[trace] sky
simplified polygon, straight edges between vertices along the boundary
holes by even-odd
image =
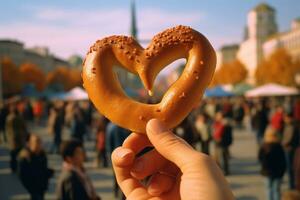
[[[88,49],[96,40],[113,34],[130,35],[130,0],[90,0],[86,1],[72,0],[2,0],[0,3],[0,39],[11,39],[23,42],[27,48],[35,46],[47,46],[52,54],[62,58],[67,58],[74,54],[85,55]],[[243,32],[246,22],[247,12],[261,2],[265,2],[269,4],[277,10],[277,20],[280,31],[288,30],[292,19],[300,17],[300,0],[267,0],[265,1],[257,0],[177,0],[136,0],[137,21],[138,31],[138,38],[144,40],[149,40],[156,34],[165,29],[179,24],[188,25],[202,33],[208,38],[216,49],[227,44],[238,43],[242,40]]]

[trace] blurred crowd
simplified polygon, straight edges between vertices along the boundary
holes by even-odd
[[[47,154],[61,154],[63,159],[62,170],[57,185],[57,197],[62,200],[75,199],[101,199],[96,194],[94,187],[84,168],[85,154],[84,141],[96,141],[94,146],[97,153],[97,161],[98,167],[111,167],[110,155],[114,149],[122,144],[130,132],[112,123],[107,119],[96,112],[92,104],[86,101],[80,102],[49,101],[45,99],[18,99],[9,101],[0,105],[0,141],[7,144],[10,152],[10,167],[12,172],[17,174],[20,180],[31,196],[32,200],[39,200],[44,199],[44,195],[47,190],[49,179],[54,176],[55,171],[49,168],[47,162]],[[257,158],[261,166],[261,173],[266,179],[266,189],[269,200],[281,199],[281,185],[284,174],[287,174],[289,189],[298,195],[296,191],[300,191],[300,97],[265,98],[247,99],[240,97],[233,98],[211,98],[203,100],[180,125],[173,129],[176,134],[200,151],[213,157],[226,175],[230,175],[230,161],[231,157],[230,148],[234,141],[233,131],[237,129],[244,129],[248,132],[255,134],[257,145]],[[40,134],[30,132],[30,128],[36,126],[47,127],[48,132],[52,139],[52,145],[46,149],[41,142]],[[115,180],[114,183],[114,197],[125,199]],[[67,128],[70,132],[68,139],[64,139],[62,131]],[[143,153],[152,150],[148,148]]]

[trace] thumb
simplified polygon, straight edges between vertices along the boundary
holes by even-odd
[[[183,173],[185,166],[195,162],[199,157],[199,153],[196,151],[188,144],[182,139],[175,135],[174,133],[167,129],[163,122],[162,122],[157,119],[151,119],[147,124],[146,129],[147,135],[152,144],[159,153],[168,160],[172,162],[180,168]]]

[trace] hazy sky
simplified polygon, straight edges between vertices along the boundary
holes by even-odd
[[[49,1],[43,0],[2,0],[0,3],[0,39],[16,39],[25,43],[26,47],[39,46],[48,46],[51,52],[60,57],[66,58],[73,54],[77,54],[84,55],[91,44],[96,40],[105,36],[116,34],[129,34],[130,21],[129,0],[90,0],[86,1],[72,0],[53,0]],[[222,45],[241,41],[246,21],[247,12],[257,4],[263,2],[259,0],[180,0],[136,0],[138,32],[139,39],[151,39],[153,35],[169,27],[180,24],[191,26],[204,34],[212,43],[217,50]],[[268,0],[267,2],[277,10],[277,19],[280,30],[288,30],[292,19],[300,17],[300,0]]]

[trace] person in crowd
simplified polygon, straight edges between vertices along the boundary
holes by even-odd
[[[214,99],[208,99],[206,104],[202,105],[204,106],[204,110],[207,115],[208,113],[208,116],[212,119],[214,118],[217,111],[217,107],[216,103]]]
[[[266,100],[262,100],[255,104],[255,107],[252,119],[252,126],[256,133],[257,144],[260,145],[262,144],[264,136],[264,134],[269,122],[268,121],[269,110],[267,105],[267,101]]]
[[[300,144],[299,144],[295,151],[294,160],[294,175],[295,185],[295,189],[299,191],[300,193]]]
[[[271,127],[268,127],[264,136],[264,141],[259,150],[258,156],[261,166],[261,174],[266,177],[267,185],[267,194],[269,200],[280,200],[281,194],[281,181],[286,169],[286,165],[285,156],[283,148],[280,143],[280,141],[275,129]]]
[[[23,116],[26,121],[32,122],[34,119],[33,109],[31,104],[30,100],[26,99],[24,103],[24,109]]]
[[[270,126],[275,130],[279,137],[279,139],[283,139],[282,138],[284,123],[284,110],[282,106],[281,105],[277,105],[275,111],[271,117],[270,122]]]
[[[53,153],[57,153],[59,152],[59,148],[62,140],[63,119],[63,117],[58,107],[53,107],[50,112],[50,115],[48,121],[48,126],[49,132],[52,136],[53,134],[53,141],[51,151]]]
[[[83,165],[85,158],[85,153],[81,142],[75,139],[71,139],[73,140],[65,141],[62,145],[61,151],[63,162],[62,171],[58,181],[57,186],[56,192],[58,200],[100,200],[100,198],[96,193],[95,189],[90,179],[87,174],[85,169]]]
[[[41,123],[41,119],[43,114],[43,102],[40,100],[38,100],[34,103],[33,108],[33,112],[35,119],[36,123],[39,124]]]
[[[229,159],[229,148],[232,143],[233,138],[232,137],[232,128],[230,124],[228,119],[225,119],[222,112],[218,112],[216,115],[215,120],[213,124],[213,137],[215,144],[215,158],[220,167],[221,165],[222,167],[225,175],[229,175],[229,163],[228,165]]]
[[[77,139],[83,143],[84,136],[86,133],[86,124],[84,119],[84,115],[82,109],[78,106],[76,106],[74,112],[73,118],[71,122],[71,134],[72,138],[73,138]]]
[[[198,142],[196,138],[196,131],[194,127],[194,124],[192,124],[190,119],[188,115],[175,129],[175,134],[179,136],[185,140],[186,142],[192,146],[195,146],[196,142]]]
[[[231,103],[229,98],[224,98],[222,102],[221,110],[218,110],[222,112],[224,117],[227,118],[232,118],[233,116],[233,108],[232,103]]]
[[[87,104],[88,104],[85,110],[84,115],[84,119],[87,126],[90,127],[92,125],[93,117],[93,112],[94,108],[92,102],[89,101]]]
[[[71,126],[71,123],[74,117],[74,113],[75,109],[77,106],[75,102],[70,101],[70,102],[67,103],[65,107],[65,117],[64,122],[65,120],[65,125],[69,127]]]
[[[106,151],[105,146],[106,129],[106,125],[104,119],[105,118],[102,118],[98,120],[100,122],[98,122],[96,142],[97,159],[97,163],[99,167],[101,162],[102,166],[103,167],[108,167],[108,163]]]
[[[211,134],[211,128],[209,123],[208,122],[208,116],[205,114],[201,114],[201,113],[196,117],[195,126],[196,132],[199,134],[201,146],[201,151],[206,154],[209,155],[209,145],[212,137]]]
[[[293,162],[296,148],[299,144],[299,132],[298,128],[297,128],[294,120],[292,114],[286,114],[284,117],[284,126],[282,142],[281,143],[284,148],[285,153],[286,157],[287,169],[289,180],[289,186],[290,190],[295,188],[294,171],[294,166]]]
[[[12,172],[16,172],[17,168],[17,156],[19,152],[25,145],[28,134],[25,123],[24,119],[22,118],[18,112],[16,107],[15,104],[11,104],[9,110],[10,108],[9,113],[6,120],[6,130],[9,148],[10,150],[10,167]]]
[[[54,172],[53,170],[48,168],[47,163],[47,159],[45,151],[43,149],[41,139],[37,135],[31,134],[29,137],[28,145],[20,151],[18,158],[18,174],[21,181],[23,185],[29,193],[31,197],[31,200],[44,200],[44,195],[48,187],[49,179],[53,176]]]
[[[252,132],[251,121],[251,109],[253,105],[253,104],[247,101],[243,101],[244,118],[244,120],[243,121],[245,129],[248,132]]]
[[[290,96],[286,96],[284,99],[282,107],[285,114],[286,113],[292,113],[293,111],[293,101],[291,97]]]
[[[9,111],[8,106],[3,103],[0,103],[0,133],[2,137],[1,139],[0,137],[0,141],[1,141],[7,142],[7,137],[5,129],[6,126],[5,126],[7,115],[8,117]]]
[[[243,122],[245,114],[244,108],[242,104],[241,100],[238,99],[237,101],[238,101],[233,107],[233,118],[236,124],[236,125],[238,128],[242,128],[243,124]]]
[[[107,158],[110,158],[110,156],[115,149],[123,144],[124,140],[129,136],[130,132],[127,130],[120,127],[116,125],[111,122],[109,122],[107,126],[106,133],[106,138],[105,145],[107,156]],[[120,190],[117,183],[115,176],[114,174],[114,185],[113,187],[114,191],[114,195],[116,198],[120,196],[119,195]],[[120,195],[122,199],[125,199],[124,194]]]
[[[293,109],[293,116],[300,131],[300,98],[297,98],[295,101]]]
[[[114,170],[118,183],[128,199],[158,199],[163,200],[188,199],[233,200],[234,198],[229,186],[221,171],[214,161],[207,155],[196,151],[189,145],[166,128],[164,124],[158,120],[153,119],[148,122],[146,130],[147,135],[132,133],[125,141],[122,146],[114,150],[112,157],[112,161]],[[155,149],[141,156],[137,156],[141,150],[152,144]],[[150,176],[151,177],[148,185],[143,185],[140,181]]]

